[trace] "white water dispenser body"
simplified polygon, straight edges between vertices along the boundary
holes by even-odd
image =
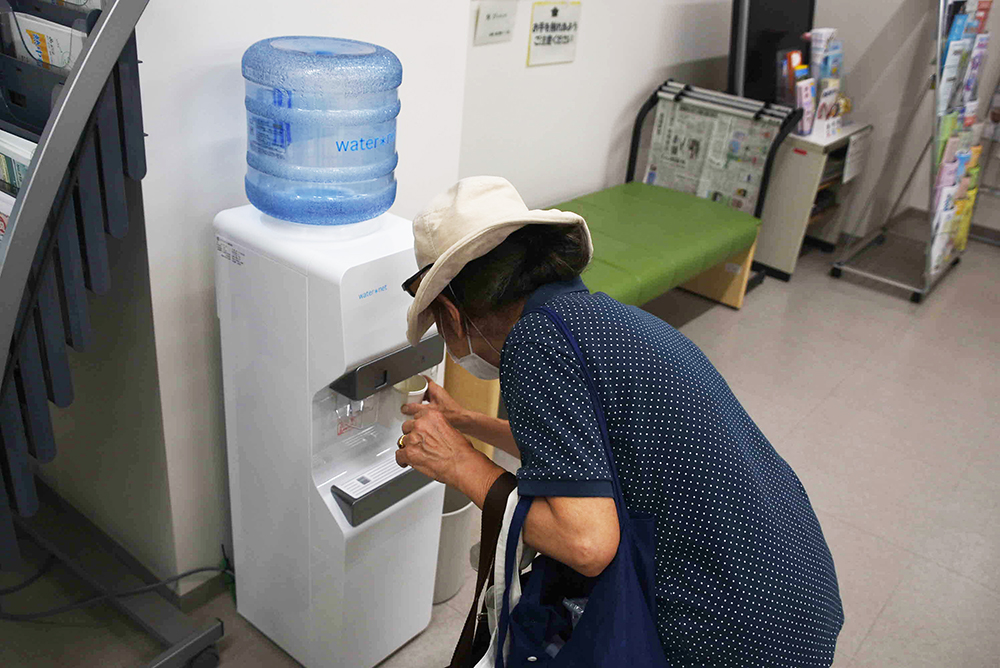
[[[387,213],[362,223],[332,227],[304,226],[272,219],[250,205],[221,212],[215,219],[217,302],[222,342],[227,442],[238,612],[306,667],[371,668],[421,631],[430,623],[444,487],[394,463],[394,453],[399,432],[398,394],[391,389],[394,373],[415,373],[441,362],[440,345],[409,348],[405,338],[405,314],[410,300],[399,285],[416,270],[410,222]]]

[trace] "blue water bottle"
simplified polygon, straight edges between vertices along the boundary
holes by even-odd
[[[247,137],[247,172],[245,183],[247,197],[254,206],[277,219],[315,225],[340,225],[372,219],[390,208],[396,196],[394,169],[399,159],[395,150],[396,120],[400,107],[397,91],[402,79],[402,64],[392,52],[380,46],[357,41],[325,37],[275,37],[255,43],[243,54],[242,71],[246,83]]]

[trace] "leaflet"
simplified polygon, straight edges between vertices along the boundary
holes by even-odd
[[[16,199],[4,191],[0,191],[0,239],[1,241],[5,233],[9,217],[12,211]]]
[[[964,39],[950,42],[941,79],[941,88],[939,92],[937,112],[939,116],[946,114],[950,108],[950,104],[956,85],[958,85],[959,71],[963,57],[967,49],[967,43]]]
[[[86,33],[26,13],[14,12],[13,16],[16,23],[16,29],[12,30],[15,52],[19,60],[30,63],[38,64],[47,69],[68,70],[72,68],[82,51]]]
[[[976,35],[973,45],[969,62],[963,84],[963,91],[962,96],[963,102],[967,105],[974,100],[978,100],[978,90],[980,74],[986,59],[990,36],[988,32]]]

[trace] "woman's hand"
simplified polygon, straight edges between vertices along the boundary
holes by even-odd
[[[440,413],[451,426],[472,438],[488,443],[519,459],[520,453],[507,420],[503,420],[463,408],[445,389],[425,376],[428,382],[428,389],[425,395],[426,404],[414,403],[402,405],[401,413],[415,416],[429,409]]]
[[[398,464],[403,467],[410,466],[425,475],[460,490],[481,507],[492,484],[503,470],[474,448],[470,442],[449,423],[442,411],[430,406],[424,406],[402,425],[403,436],[395,456]]]
[[[467,421],[468,412],[441,386],[428,377],[424,376],[428,383],[428,388],[424,398],[427,404],[413,403],[403,405],[401,409],[402,413],[415,416],[429,408],[440,412],[447,421],[455,428],[463,429]]]

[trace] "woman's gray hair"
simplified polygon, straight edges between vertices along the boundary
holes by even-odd
[[[584,229],[580,226],[545,225],[533,224],[521,228],[510,234],[505,241],[487,254],[468,263],[450,283],[451,290],[444,293],[457,299],[459,309],[468,317],[481,317],[501,309],[528,296],[539,287],[552,282],[569,280],[579,276],[589,261],[589,251]]]

